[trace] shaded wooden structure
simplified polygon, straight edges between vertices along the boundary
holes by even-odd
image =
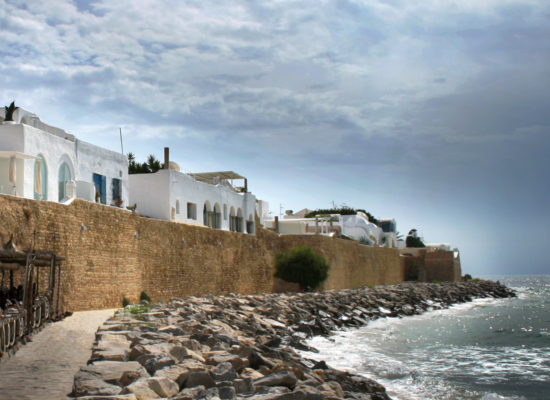
[[[19,271],[21,275],[20,281],[23,289],[21,305],[9,307],[0,320],[0,355],[13,345],[18,338],[30,333],[37,328],[49,317],[57,317],[59,304],[59,288],[61,273],[61,265],[64,259],[58,256],[52,251],[28,249],[21,249],[13,242],[13,235],[7,244],[2,244],[0,251],[0,271],[2,275],[2,289],[4,285],[4,278],[9,275],[8,293],[13,293],[15,289],[14,280],[14,272]],[[47,285],[40,286],[41,274],[47,274]],[[57,294],[57,304],[54,308],[54,294]]]

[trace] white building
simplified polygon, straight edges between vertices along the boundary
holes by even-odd
[[[368,216],[362,212],[359,212],[355,215],[347,215],[333,214],[329,216],[319,216],[316,218],[305,218],[312,210],[304,209],[295,213],[288,211],[284,218],[277,221],[273,218],[265,221],[263,225],[267,228],[278,230],[278,233],[285,235],[294,235],[317,234],[333,236],[344,235],[366,244],[376,244],[394,248],[398,246],[395,229],[396,225],[395,220],[391,219],[383,219],[380,227],[369,221]]]
[[[154,173],[134,174],[129,175],[130,185],[130,204],[137,204],[137,209],[141,215],[153,218],[197,225],[208,226],[212,228],[251,234],[255,233],[255,223],[256,197],[248,191],[246,178],[231,171],[206,173],[188,173],[180,172],[178,167],[175,163],[165,160],[165,164],[169,165],[170,169],[162,169]],[[237,187],[233,185],[233,180],[244,180],[244,187]]]
[[[12,122],[4,121],[5,109],[0,108],[0,184],[0,193],[16,195],[25,198],[60,202],[66,200],[67,183],[73,180],[76,184],[76,197],[109,205],[119,198],[126,206],[129,195],[128,176],[128,161],[126,156],[79,140],[66,131],[43,123],[35,114],[19,107],[14,113]]]

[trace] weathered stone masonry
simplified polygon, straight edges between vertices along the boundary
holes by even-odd
[[[333,267],[325,287],[329,289],[351,288],[367,285],[400,283],[404,278],[396,249],[362,246],[354,242],[320,236],[282,236],[260,228],[255,236],[196,226],[144,218],[123,210],[76,199],[70,206],[49,202],[42,202],[0,195],[0,233],[4,235],[4,243],[12,233],[22,248],[34,248],[55,251],[66,259],[61,272],[60,309],[66,311],[76,311],[120,307],[122,295],[135,302],[143,290],[155,301],[190,295],[237,293],[273,293],[275,282],[272,278],[276,252],[300,245],[308,246],[325,255]],[[46,284],[47,274],[41,274],[41,285]]]

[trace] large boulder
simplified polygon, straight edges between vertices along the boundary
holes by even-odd
[[[146,380],[149,387],[151,389],[161,397],[163,398],[167,398],[171,397],[175,395],[179,392],[179,388],[178,384],[171,380],[165,377],[153,377]]]
[[[118,379],[120,379],[125,372],[130,371],[138,371],[142,376],[147,376],[146,372],[138,362],[125,362],[103,361],[97,361],[92,364],[80,368],[80,370],[75,376],[75,380],[92,379],[100,379],[108,383],[116,383]]]
[[[180,390],[184,385],[188,378],[189,374],[189,369],[185,368],[180,365],[174,365],[167,368],[162,369],[155,372],[154,377],[164,377],[170,379],[178,384]]]
[[[73,386],[73,394],[76,398],[83,396],[99,396],[118,395],[121,391],[121,387],[111,384],[107,383],[100,379],[75,379]]]
[[[138,381],[122,389],[121,394],[134,394],[138,400],[144,400],[157,399],[161,397],[154,391],[153,391],[145,381]]]

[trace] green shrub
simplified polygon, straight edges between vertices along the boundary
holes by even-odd
[[[431,283],[437,284],[441,284],[441,282],[437,280],[432,280]]]
[[[142,291],[140,297],[140,301],[143,301],[144,300],[150,303],[152,302],[150,298],[146,293],[146,292]]]
[[[470,274],[466,274],[465,273],[464,278],[465,281],[472,280],[472,276]]]
[[[471,279],[471,282],[479,282],[482,280],[478,278],[473,278],[475,279]]]
[[[297,283],[306,288],[310,288],[315,289],[321,286],[327,279],[330,266],[323,255],[315,253],[310,247],[297,247],[285,252],[281,252],[276,255],[276,260],[275,265],[276,271],[273,277],[281,279],[287,282]]]
[[[122,296],[122,306],[125,307],[131,304],[131,302],[124,296]]]

